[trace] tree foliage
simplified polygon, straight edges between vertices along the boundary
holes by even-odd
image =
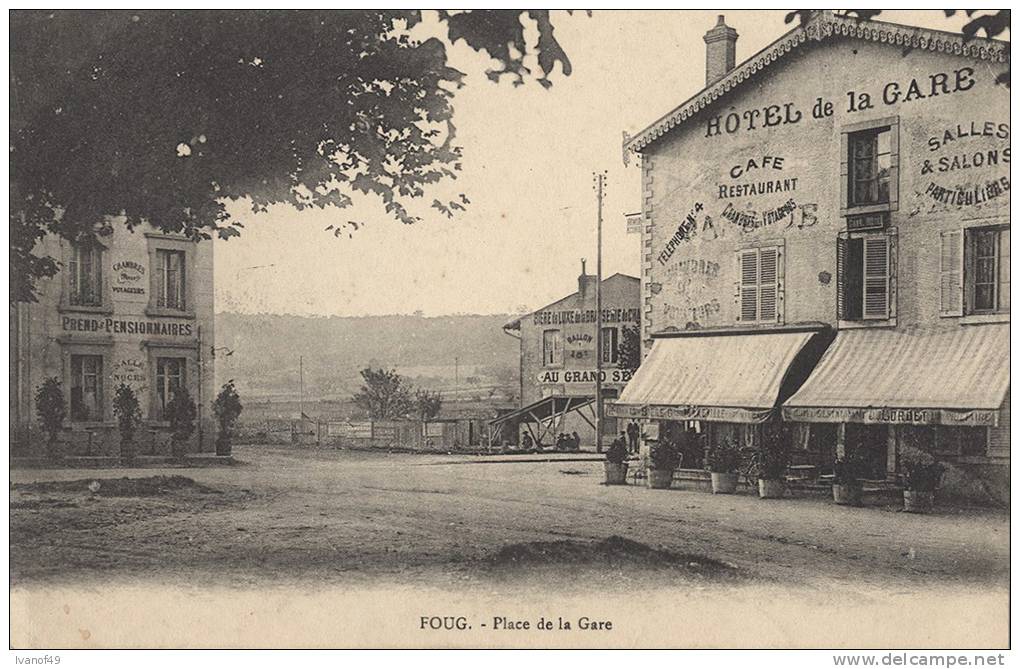
[[[122,444],[133,444],[135,433],[141,421],[141,413],[140,404],[136,394],[130,386],[120,383],[115,391],[112,406],[113,413],[117,419]]]
[[[66,417],[66,408],[60,382],[56,377],[49,377],[38,388],[35,396],[36,414],[43,431],[47,434],[49,447],[52,452],[57,440],[57,436]]]
[[[164,417],[168,421],[177,456],[183,454],[184,444],[194,433],[197,414],[197,408],[186,388],[182,386],[174,390],[172,397],[164,409]]]
[[[216,441],[217,454],[229,454],[231,445],[232,432],[235,424],[243,409],[241,400],[232,379],[223,385],[212,405],[213,412],[217,420],[218,430]]]
[[[352,397],[355,404],[366,412],[372,420],[391,420],[405,417],[414,410],[414,404],[411,398],[411,390],[404,380],[395,370],[374,369],[364,368],[360,373],[364,382],[359,391]]]
[[[629,370],[635,370],[641,365],[641,352],[640,329],[638,326],[624,326],[622,330],[620,342],[617,347],[617,355],[620,367]]]
[[[441,395],[437,392],[431,392],[424,389],[420,389],[415,391],[414,403],[417,417],[424,423],[439,416],[442,404]]]
[[[147,222],[164,231],[183,233],[196,240],[237,235],[245,222],[228,214],[227,203],[243,199],[255,214],[278,202],[304,208],[347,207],[363,195],[377,200],[389,215],[405,224],[419,221],[409,205],[440,180],[455,178],[463,160],[453,121],[453,93],[464,84],[465,74],[448,65],[447,44],[462,42],[497,62],[486,74],[495,82],[506,76],[517,86],[531,78],[548,87],[557,64],[566,76],[572,65],[554,35],[548,10],[422,13],[418,11],[13,11],[10,16],[11,98],[11,300],[34,300],[36,278],[53,275],[59,269],[54,259],[32,253],[35,245],[47,232],[78,240],[108,232],[112,217],[122,217],[129,229]],[[449,217],[470,202],[464,194],[449,202],[434,200],[431,205]],[[339,216],[333,234],[349,234],[364,223]],[[415,27],[434,36],[412,38]]]

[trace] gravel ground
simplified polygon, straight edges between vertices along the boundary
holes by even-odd
[[[926,517],[903,513],[888,505],[846,509],[819,497],[762,501],[749,494],[721,496],[694,490],[604,486],[599,461],[489,462],[470,457],[236,447],[237,466],[216,468],[129,470],[12,470],[11,588],[30,592],[56,588],[143,584],[147,586],[239,589],[416,587],[499,596],[552,590],[565,596],[663,587],[712,592],[762,587],[824,601],[860,601],[947,589],[979,596],[1006,615],[1009,583],[1009,515],[994,510],[942,509]],[[102,483],[124,477],[185,476],[194,483],[156,484],[133,494],[131,485]],[[52,481],[78,481],[68,485],[32,485]],[[91,480],[101,481],[98,492],[87,488]]]

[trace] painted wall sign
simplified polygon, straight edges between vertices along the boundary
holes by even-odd
[[[144,361],[137,359],[121,359],[114,363],[111,376],[113,381],[118,384],[122,383],[130,385],[134,384],[143,383],[147,381],[146,365]]]
[[[702,406],[686,405],[667,406],[651,405],[630,405],[614,403],[606,405],[606,414],[612,417],[623,418],[642,418],[679,421],[688,420],[701,420],[723,422],[748,423],[758,423],[766,421],[772,414],[772,409],[755,410],[731,407]]]
[[[749,183],[718,184],[718,198],[723,199],[753,195],[767,194],[794,191],[797,186],[797,178],[780,178],[758,173],[758,171],[782,171],[785,161],[784,157],[765,155],[760,158],[751,158],[730,168],[729,175],[731,179],[739,179],[744,176],[757,176],[757,180]]]
[[[533,317],[534,325],[574,324],[583,323],[595,323],[597,314],[595,309],[586,310],[574,309],[576,310],[536,312]],[[636,308],[628,309],[618,308],[602,309],[602,323],[638,322],[640,317],[640,310]]]
[[[129,260],[123,260],[114,263],[112,267],[114,280],[113,281],[112,291],[116,293],[137,294],[145,294],[145,283],[143,280],[147,269],[142,264]]]
[[[660,265],[665,265],[675,252],[681,243],[693,237],[697,232],[697,223],[696,214],[700,213],[704,207],[701,202],[697,202],[685,218],[681,222],[672,236],[667,242],[663,250],[659,253],[658,258]],[[709,220],[708,226],[711,226],[710,219]]]
[[[593,341],[593,335],[589,333],[585,332],[583,333],[574,333],[567,336],[566,340],[568,344],[591,344]]]
[[[972,426],[997,426],[997,410],[977,410],[963,411],[943,409],[842,408],[822,407],[817,408],[799,407],[783,407],[783,413],[786,420],[809,422],[845,422],[872,424],[903,424],[922,425],[926,424]]]
[[[595,384],[598,374],[597,370],[592,369],[584,370],[571,370],[545,370],[538,373],[537,377],[540,384]],[[610,384],[624,384],[628,382],[634,371],[623,369],[602,370],[602,382]]]
[[[106,318],[78,317],[64,316],[61,320],[62,330],[72,332],[101,332],[111,334],[129,334],[188,337],[193,334],[192,324],[185,322],[147,321]]]
[[[946,188],[931,181],[925,191],[930,198],[942,204],[957,206],[973,206],[995,198],[1011,190],[1009,177],[1001,177],[993,181],[989,181],[982,185],[976,186],[959,186]]]
[[[879,91],[846,91],[846,112],[851,113],[872,109],[879,103],[889,106],[970,90],[976,83],[974,67],[965,67],[949,72],[940,72],[907,81],[895,81],[884,84]],[[817,119],[834,116],[834,102],[818,97],[808,115],[791,102],[777,103],[716,116],[706,122],[706,138],[773,127],[800,123],[804,118]]]

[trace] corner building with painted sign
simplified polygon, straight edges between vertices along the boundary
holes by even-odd
[[[557,434],[577,432],[583,444],[594,445],[596,373],[598,368],[596,293],[596,277],[586,273],[583,260],[577,291],[549,305],[506,324],[503,331],[520,340],[520,386],[521,408],[499,418],[491,423],[494,442],[518,443],[525,435],[547,447],[553,445]],[[601,282],[603,399],[615,399],[630,378],[631,371],[620,363],[620,346],[629,332],[637,333],[640,317],[640,297],[639,278],[616,273]],[[606,419],[603,428],[603,442],[611,441],[618,432],[616,419]]]
[[[138,455],[170,455],[169,426],[162,412],[178,388],[185,388],[197,408],[196,430],[188,446],[189,452],[212,451],[216,434],[210,405],[215,397],[213,331],[213,242],[199,242],[144,226],[131,231],[115,220],[108,234],[98,236],[94,243],[80,244],[52,236],[44,237],[36,251],[59,260],[62,269],[52,278],[38,281],[38,303],[19,303],[10,309],[10,403],[13,451],[26,456],[43,456],[46,438],[42,437],[35,409],[35,393],[48,377],[59,380],[65,401],[66,416],[60,438],[62,453],[71,456],[118,456],[121,450],[112,399],[121,383],[133,389],[139,401],[143,421],[134,438]]]
[[[867,459],[873,477],[898,481],[907,460],[932,456],[948,464],[945,491],[965,497],[1008,499],[1009,430],[1010,188],[1011,143],[1008,88],[995,81],[1009,70],[1008,44],[997,41],[820,12],[737,65],[737,31],[722,18],[706,34],[706,87],[634,137],[627,137],[625,149],[640,155],[642,172],[642,364],[611,412],[655,424],[649,434],[677,431],[705,444],[727,440],[749,447],[762,440],[787,439],[798,467],[825,471],[836,457],[852,452]]]

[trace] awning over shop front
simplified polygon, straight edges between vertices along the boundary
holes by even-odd
[[[688,336],[657,339],[649,355],[637,370],[617,401],[609,407],[608,414],[620,417],[640,417],[673,420],[697,420],[754,423],[767,420],[777,403],[784,380],[798,355],[816,333],[812,331],[778,332]]]
[[[998,411],[1009,389],[1009,329],[1007,323],[960,327],[942,332],[930,332],[865,329],[840,332],[807,381],[783,406],[783,418],[790,421],[966,425],[997,425]]]

